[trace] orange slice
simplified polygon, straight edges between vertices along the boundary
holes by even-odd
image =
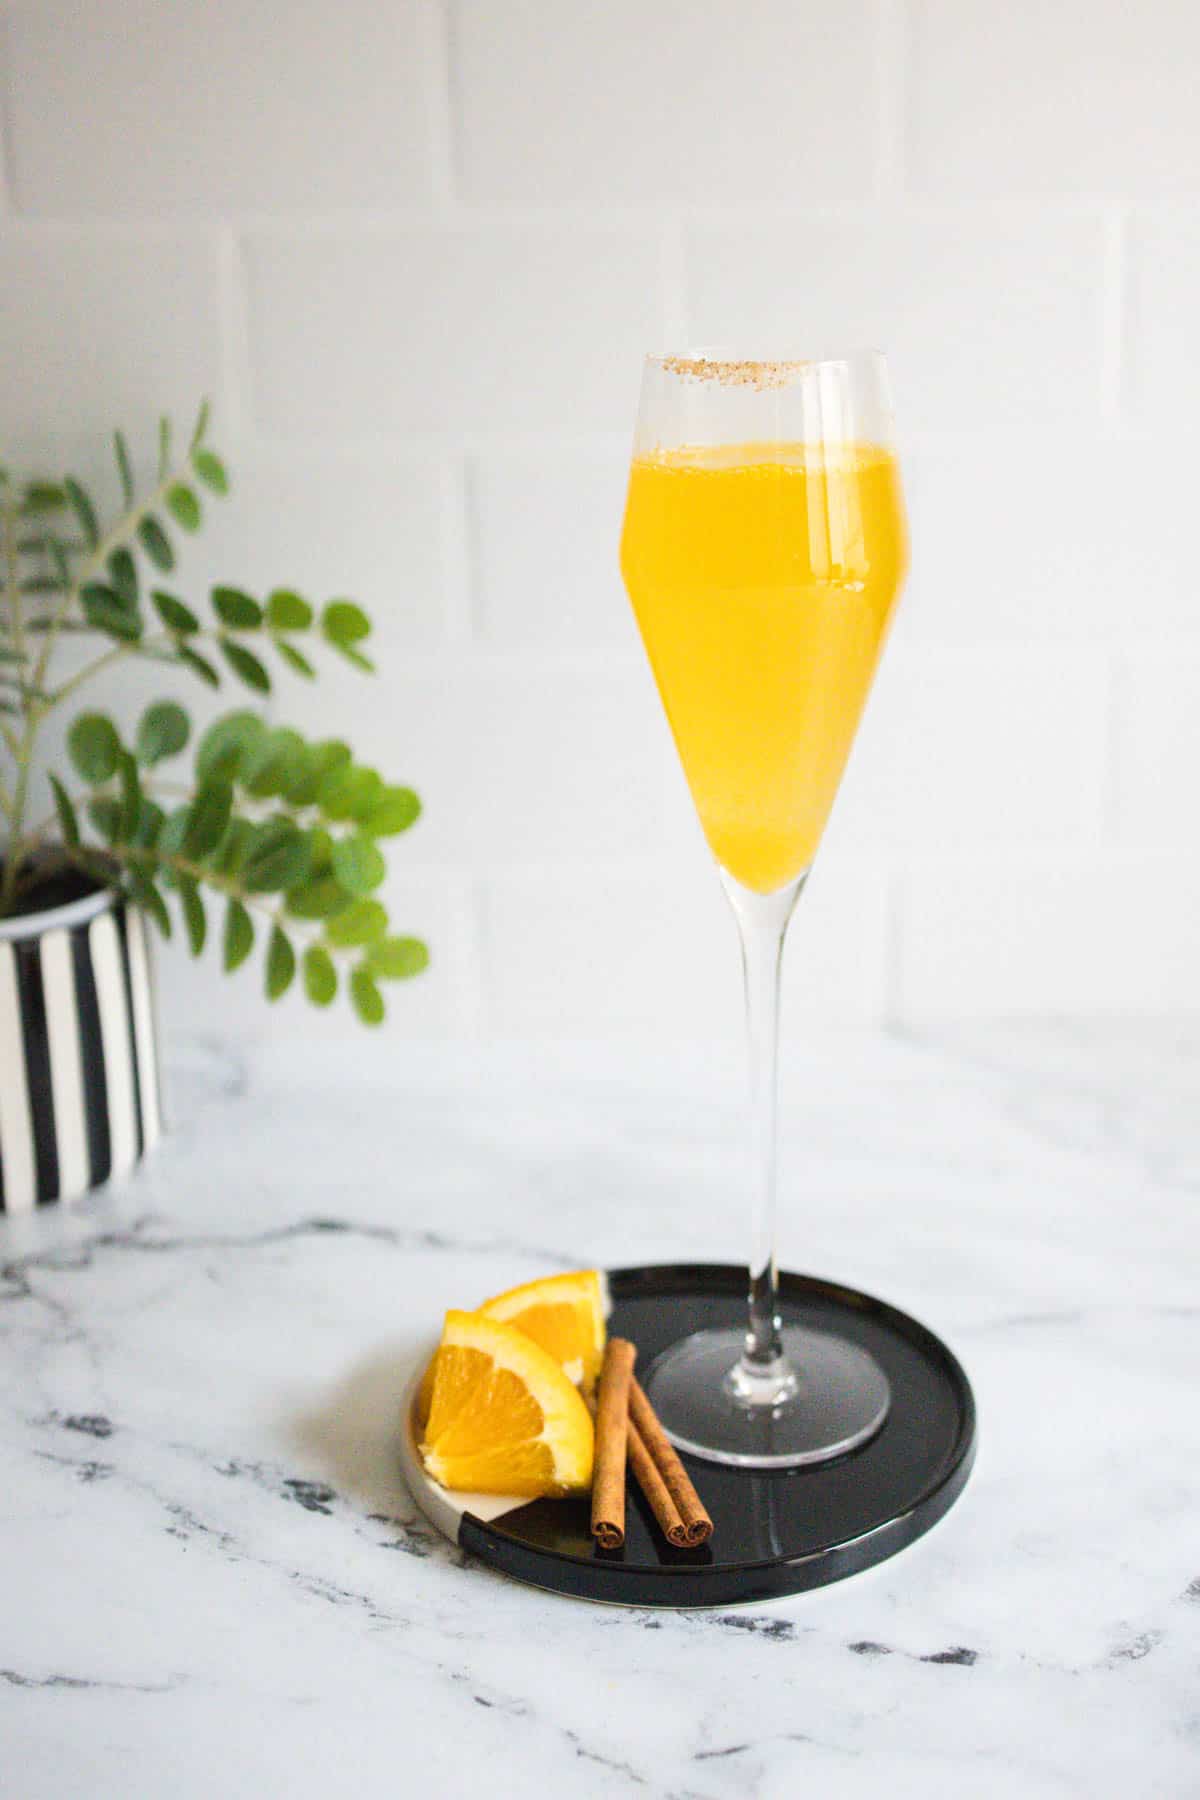
[[[606,1289],[603,1275],[596,1269],[546,1277],[515,1287],[485,1302],[478,1310],[482,1314],[517,1326],[556,1359],[570,1379],[588,1395],[593,1391],[598,1376],[606,1340]],[[422,1378],[415,1404],[415,1419],[421,1429],[429,1415],[437,1357],[436,1351]]]
[[[598,1377],[606,1342],[604,1281],[599,1270],[587,1270],[546,1277],[513,1288],[485,1302],[478,1310],[485,1316],[516,1326],[555,1358],[571,1380],[590,1394]]]
[[[550,1354],[515,1327],[477,1313],[449,1311],[434,1366],[434,1379],[421,1450],[426,1471],[445,1488],[480,1493],[544,1496],[586,1491],[591,1482],[594,1438],[592,1420],[576,1388]]]

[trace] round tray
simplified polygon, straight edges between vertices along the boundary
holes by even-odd
[[[820,1327],[864,1347],[878,1360],[891,1384],[891,1406],[885,1425],[871,1441],[842,1458],[815,1467],[775,1472],[745,1471],[684,1455],[683,1459],[715,1523],[713,1539],[700,1550],[676,1550],[666,1543],[635,1484],[630,1480],[624,1549],[605,1553],[592,1544],[586,1500],[531,1501],[447,1493],[423,1474],[406,1403],[402,1457],[415,1500],[440,1531],[483,1562],[529,1584],[592,1601],[651,1607],[698,1607],[758,1601],[824,1585],[883,1561],[932,1528],[962,1492],[971,1470],[976,1444],[975,1405],[968,1381],[956,1358],[928,1328],[884,1301],[819,1278],[782,1273],[779,1304],[784,1322]],[[689,1331],[742,1322],[745,1315],[746,1270],[732,1265],[660,1265],[613,1270],[608,1277],[613,1307],[609,1330],[636,1342],[643,1370],[667,1346]]]

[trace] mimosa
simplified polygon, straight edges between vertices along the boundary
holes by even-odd
[[[867,445],[748,444],[637,455],[632,467],[621,553],[623,573],[703,829],[718,862],[745,887],[764,894],[782,887],[811,865],[829,815],[907,565],[907,540],[897,463],[888,451]]]

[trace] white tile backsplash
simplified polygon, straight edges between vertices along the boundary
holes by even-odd
[[[879,125],[873,85],[878,13],[871,0],[740,0],[736,6],[696,6],[693,0],[609,0],[604,6],[564,5],[557,0],[451,0],[451,38],[464,196],[471,205],[641,206],[647,204],[789,206],[808,196],[865,198],[871,190]]]
[[[548,647],[641,653],[635,625],[617,566],[617,552],[628,477],[629,441],[623,437],[604,451],[567,449],[555,452],[503,446],[470,458],[469,480],[474,558],[474,622],[480,638],[490,646],[514,650]]]
[[[913,864],[900,882],[893,1014],[902,1020],[943,1016],[1047,1014],[1163,1014],[1200,1009],[1200,860],[1191,852],[1105,852],[941,858]]]
[[[970,431],[993,441],[992,457],[1002,454],[999,435],[1094,429],[1100,415],[1101,388],[1103,235],[1098,220],[1081,213],[1051,217],[1024,209],[905,209],[873,213],[806,211],[798,195],[795,210],[762,222],[696,226],[687,232],[685,256],[689,332],[696,343],[766,344],[769,353],[838,355],[863,344],[885,348],[889,355],[899,417],[906,431]]]
[[[1123,842],[1160,847],[1200,845],[1200,807],[1197,802],[1200,785],[1200,641],[1129,650],[1118,669],[1116,687],[1116,762],[1113,798],[1113,828]]]
[[[421,27],[422,1],[324,0],[248,0],[214,6],[207,0],[123,0],[116,6],[88,0],[38,0],[7,6],[8,78],[6,88],[16,205],[36,216],[292,211],[420,205],[429,201],[431,181]]]
[[[170,411],[190,421],[203,395],[222,401],[222,364],[216,300],[216,242],[207,234],[170,227],[140,229],[34,225],[0,220],[0,410],[6,458],[14,458],[24,445],[69,440],[73,445],[89,434],[105,440],[115,425],[154,432],[159,412]]]
[[[1200,636],[1194,533],[1200,314],[1200,10],[1179,0],[1005,7],[993,0],[754,0],[725,8],[617,0],[602,9],[532,0],[298,0],[213,7],[198,0],[0,0],[0,435],[4,460],[99,468],[115,423],[149,446],[160,409],[187,416],[206,393],[235,485],[181,565],[178,589],[201,599],[212,580],[358,597],[376,617],[377,678],[331,664],[318,687],[281,677],[272,707],[315,735],[342,733],[425,799],[425,818],[390,849],[399,925],[430,937],[436,970],[394,994],[390,1031],[418,1035],[731,1035],[739,1019],[734,941],[618,580],[616,551],[642,352],[673,338],[818,351],[875,341],[891,353],[914,533],[911,585],[791,946],[785,981],[793,1028],[992,1012],[1128,1012],[1200,1007],[1200,848],[1194,831]],[[196,1027],[286,1034],[304,1017],[297,1001],[267,1013],[248,974],[228,987],[172,950],[163,967],[167,1009]],[[126,669],[111,698],[132,719],[148,690]]]
[[[1200,145],[1195,102],[1200,69],[1200,17],[1190,0],[1152,0],[1133,8],[1123,0],[1051,0],[1015,8],[1001,0],[911,0],[913,32],[908,76],[915,183],[923,190],[989,197],[1017,191],[1119,193],[1193,192],[1200,177]]]
[[[661,334],[658,244],[646,229],[578,229],[567,223],[416,230],[335,226],[299,233],[255,232],[246,240],[253,419],[270,434],[330,432],[351,436],[484,432],[506,436],[541,430],[620,430],[629,425],[636,402],[640,356]]]

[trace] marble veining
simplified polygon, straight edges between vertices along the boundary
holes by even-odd
[[[87,1202],[0,1226],[0,1745],[0,1792],[58,1797],[382,1794],[648,1794],[699,1800],[754,1794],[1193,1795],[1200,1791],[1200,1415],[1196,1406],[1200,1030],[1185,1023],[1141,1028],[1016,1027],[793,1047],[784,1077],[782,1260],[892,1297],[943,1333],[969,1367],[981,1408],[981,1455],[964,1499],[929,1536],[889,1563],[837,1586],[759,1608],[678,1614],[589,1607],[515,1586],[440,1539],[405,1493],[393,1452],[399,1382],[447,1307],[569,1263],[738,1257],[739,1094],[726,1061],[695,1049],[641,1062],[608,1050],[406,1048],[351,1064],[308,1044],[239,1055],[220,1045],[179,1043],[168,1058],[174,1130],[138,1177]]]

